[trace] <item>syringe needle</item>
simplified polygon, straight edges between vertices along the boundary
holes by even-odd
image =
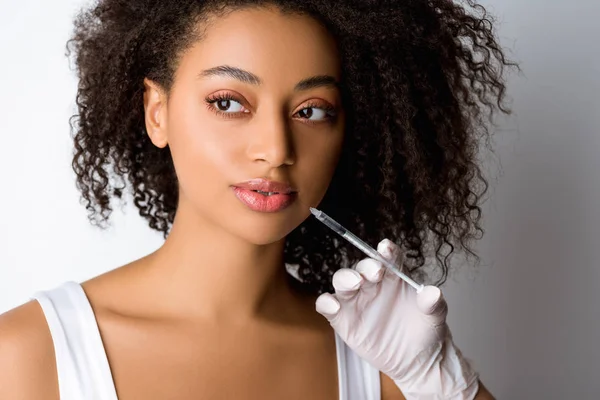
[[[310,210],[313,215],[320,221],[349,242],[368,256],[380,262],[394,273],[419,292],[423,289],[423,285],[417,283],[405,274],[400,271],[396,265],[389,261],[373,248],[354,234],[350,232],[336,221],[320,210],[311,207]]]

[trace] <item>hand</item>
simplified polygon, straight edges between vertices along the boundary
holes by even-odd
[[[453,343],[450,331],[446,322],[447,304],[439,288],[428,285],[419,293],[376,260],[365,258],[356,265],[355,270],[346,268],[338,270],[333,277],[334,294],[324,293],[316,301],[316,310],[326,317],[334,329],[349,347],[370,364],[393,379],[407,399],[473,399],[478,392],[478,375],[462,356],[459,350]],[[378,246],[378,252],[396,265],[403,266],[403,255],[398,247],[385,238]]]

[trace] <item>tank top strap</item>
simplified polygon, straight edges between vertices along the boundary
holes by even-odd
[[[118,400],[108,361],[94,314],[91,306],[83,289],[79,283],[69,281],[51,290],[37,292],[31,297],[39,302],[44,314],[52,337],[54,346],[60,395],[60,400],[79,400],[83,399],[100,400]]]
[[[381,392],[379,371],[356,354],[352,349],[348,347],[336,332],[335,336],[339,382],[339,400],[381,400]]]

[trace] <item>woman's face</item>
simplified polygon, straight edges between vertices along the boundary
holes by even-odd
[[[256,8],[237,11],[211,21],[202,39],[183,54],[177,69],[170,97],[164,111],[166,120],[164,132],[172,154],[180,188],[180,202],[178,213],[198,215],[202,223],[217,226],[254,244],[268,244],[282,239],[310,215],[309,206],[317,206],[325,194],[339,159],[344,133],[344,118],[339,88],[340,68],[335,42],[326,30],[314,20],[306,16],[286,16],[271,8]]]

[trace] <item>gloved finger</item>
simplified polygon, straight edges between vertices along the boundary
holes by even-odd
[[[385,258],[390,261],[397,266],[399,270],[402,270],[403,263],[404,259],[404,255],[399,246],[390,240],[386,238],[379,242],[377,247],[377,251]]]
[[[396,266],[399,271],[403,271],[404,258],[404,254],[399,246],[398,247],[395,243],[388,239],[384,239],[377,245],[377,251],[385,258],[390,261]],[[386,267],[383,276],[384,279],[393,281],[395,282],[400,281],[400,277]]]
[[[354,297],[359,291],[364,280],[360,273],[354,270],[347,268],[342,268],[335,272],[333,276],[332,283],[335,290],[336,297],[340,300],[348,300]]]
[[[315,305],[316,311],[321,314],[330,321],[337,316],[341,306],[339,302],[335,297],[335,296],[329,293],[322,293],[317,299]]]
[[[442,323],[445,320],[448,308],[445,298],[444,298],[440,289],[434,286],[425,286],[421,292],[417,294],[417,305],[420,311],[425,315],[431,318],[434,322]]]
[[[369,258],[367,258],[362,260],[356,265],[355,270],[361,274],[366,281],[374,284],[380,282],[383,276],[385,268],[379,261]]]

